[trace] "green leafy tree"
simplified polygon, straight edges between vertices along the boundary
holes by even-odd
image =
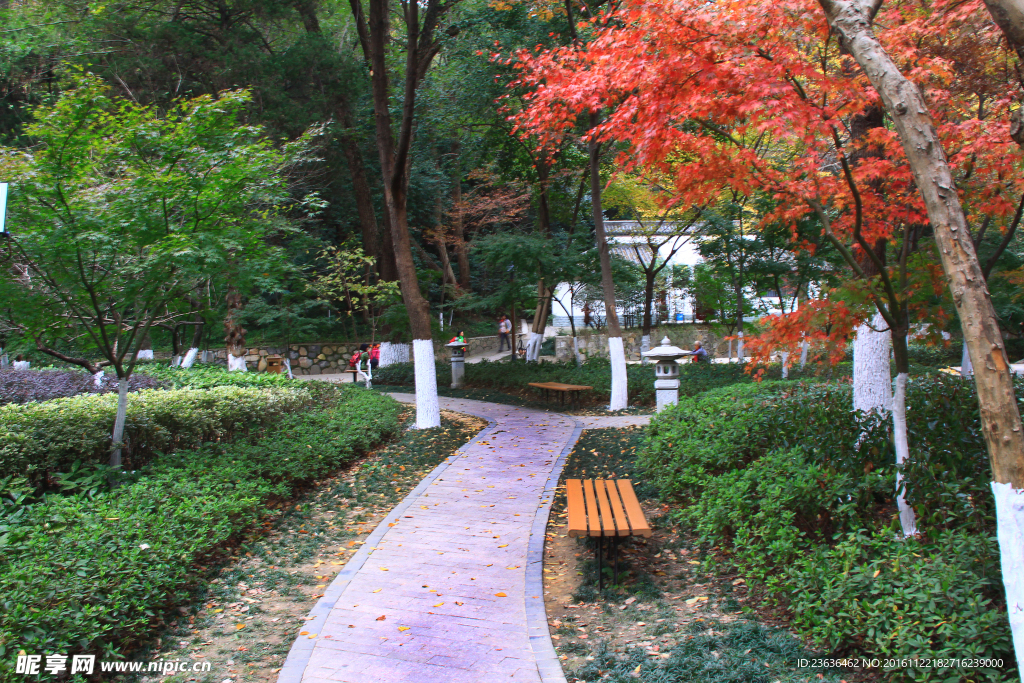
[[[92,75],[78,75],[75,84],[51,107],[38,107],[26,132],[36,144],[30,149],[0,151],[0,174],[12,184],[8,221],[10,236],[3,247],[5,266],[0,280],[0,299],[9,302],[8,324],[33,341],[37,350],[95,373],[110,365],[119,379],[119,407],[113,433],[112,466],[119,466],[128,385],[142,341],[154,324],[165,324],[183,314],[178,305],[213,273],[234,272],[248,260],[265,256],[268,249],[263,239],[277,222],[276,208],[289,200],[283,171],[290,157],[301,156],[305,138],[280,152],[261,136],[261,129],[237,123],[250,96],[242,90],[178,101],[167,112],[110,97],[104,84]]]

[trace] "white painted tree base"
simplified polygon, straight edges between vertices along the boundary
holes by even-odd
[[[621,337],[608,337],[608,344],[612,378],[611,385],[611,394],[609,410],[613,411],[625,409],[628,404],[628,382],[623,341]]]
[[[1010,483],[991,483],[996,505],[997,523],[997,536],[999,544],[1002,575],[1006,593],[1008,613],[1019,672],[1024,680],[1024,491],[1014,489]]]
[[[413,341],[414,366],[415,374],[416,416],[416,429],[428,429],[440,426],[440,412],[438,396],[433,344],[430,339],[419,339]]]
[[[289,379],[295,379],[290,364],[290,359],[284,357],[283,363],[287,373]]]
[[[960,373],[962,377],[969,377],[973,375],[973,367],[968,350],[968,346],[964,343],[962,353],[961,369]]]
[[[583,359],[582,355],[579,350],[578,339],[577,337],[573,337],[573,350],[574,356],[576,360],[577,365],[581,365],[583,363]]]
[[[170,367],[179,367],[181,363],[182,357],[181,355],[176,355],[172,357]]]
[[[154,360],[154,353],[152,349],[143,349],[138,352],[137,359],[140,360]]]
[[[789,368],[788,364],[789,352],[781,352],[781,375],[783,379],[788,378],[789,374]]]
[[[892,411],[892,386],[889,361],[891,340],[887,324],[877,311],[870,325],[864,324],[857,327],[853,348],[853,409],[868,412],[876,410]]]
[[[802,372],[805,368],[808,356],[809,347],[809,343],[805,338],[801,343],[800,368]]]
[[[30,370],[30,361],[14,361],[12,364],[12,370]]]
[[[183,358],[182,358],[180,366],[186,369],[191,368],[194,364],[197,358],[199,352],[198,348],[192,347],[194,348],[190,348]]]
[[[410,362],[410,345],[402,343],[382,342],[380,352],[379,367],[384,367],[396,363]]]
[[[243,372],[247,372],[247,368],[244,356],[235,356],[229,353],[228,354],[228,371],[231,372],[238,371]]]
[[[104,372],[102,370],[98,372],[93,374],[93,383],[96,388],[101,388],[103,383]]]
[[[906,390],[908,379],[907,373],[899,373],[895,381],[895,388],[892,413],[897,466],[896,484],[897,488],[897,503],[902,530],[905,538],[917,534],[915,510],[907,503],[904,493],[899,489],[903,479],[901,468],[909,457],[909,448],[906,419]]]
[[[540,351],[540,347],[543,341],[543,333],[537,333],[530,330],[526,348],[526,361],[536,361],[539,359]]]
[[[738,331],[737,356],[738,362],[743,363],[744,361],[744,334],[741,330],[739,333]]]

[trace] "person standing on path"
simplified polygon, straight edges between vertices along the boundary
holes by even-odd
[[[502,315],[499,319],[499,325],[498,329],[499,337],[499,347],[498,352],[501,352],[504,348],[506,344],[510,351],[512,348],[509,336],[511,331],[511,324],[506,315]]]

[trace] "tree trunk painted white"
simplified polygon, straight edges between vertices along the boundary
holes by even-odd
[[[583,363],[583,359],[582,355],[579,350],[578,337],[573,337],[573,350],[577,365],[581,365]]]
[[[526,361],[536,361],[539,359],[540,351],[540,347],[543,340],[543,333],[538,333],[531,330],[529,333],[526,349]]]
[[[781,352],[781,370],[782,378],[784,379],[788,378],[789,372],[788,362],[789,352]]]
[[[733,340],[729,338],[728,343],[728,353],[727,358],[730,362],[731,361],[733,357]]]
[[[992,489],[996,504],[997,534],[1000,549],[1001,567],[1014,646],[1017,656],[1019,673],[1024,680],[1024,616],[1024,490],[1013,489],[1012,484],[992,482]]]
[[[367,359],[364,366],[362,361],[358,362],[356,368],[358,374],[362,376],[365,383],[365,389],[372,389],[372,367],[369,359]]]
[[[110,467],[120,468],[122,460],[122,449],[120,445],[123,436],[126,419],[128,384],[127,378],[118,378],[118,400],[115,421],[112,433],[112,442],[115,446],[111,453],[110,462]]]
[[[30,370],[30,361],[14,361],[12,365],[14,370]]]
[[[642,353],[649,351],[651,347],[651,335],[642,335],[641,340],[641,362],[643,365],[647,365],[649,361]]]
[[[806,365],[808,355],[809,347],[809,343],[805,338],[801,343],[800,368],[802,372]]]
[[[907,373],[899,373],[896,378],[892,413],[897,466],[896,486],[898,491],[903,479],[901,469],[909,457],[909,448],[906,419],[906,390],[908,379]],[[897,497],[897,503],[901,525],[905,538],[917,534],[915,510],[906,502],[904,492],[898,492]]]
[[[103,383],[104,374],[105,373],[101,370],[93,374],[93,383],[96,388],[101,388]]]
[[[968,347],[965,343],[963,346],[961,366],[960,374],[964,377],[969,377],[974,374],[969,353]]]
[[[608,344],[612,378],[611,387],[611,398],[608,410],[624,410],[628,404],[628,382],[623,341],[621,337],[614,337],[608,336]]]
[[[228,371],[231,372],[238,371],[243,372],[247,372],[247,368],[244,356],[236,356],[228,352]]]
[[[283,363],[287,373],[289,379],[295,379],[290,364],[290,359],[284,357]]]
[[[416,429],[426,429],[440,426],[440,413],[437,389],[437,382],[433,344],[430,339],[418,339],[413,341],[414,367],[415,375],[416,417]]]
[[[409,345],[402,343],[382,342],[379,363],[378,367],[385,367],[392,364],[410,362],[410,352]]]
[[[738,332],[737,355],[738,362],[743,363],[744,361],[744,334],[741,330]]]
[[[2,349],[0,349],[0,370],[7,369],[9,365],[9,361],[8,354],[2,352]]]
[[[199,348],[191,347],[184,356],[181,361],[181,367],[186,369],[191,368],[194,364],[199,352]]]
[[[877,311],[870,326],[865,323],[857,327],[853,353],[853,409],[868,412],[875,410],[889,412],[892,408],[892,386],[889,361],[891,338],[884,319]]]
[[[138,352],[137,357],[138,360],[154,360],[154,353],[152,349],[143,349]]]
[[[181,363],[182,357],[181,355],[176,355],[172,357],[170,367],[179,367]]]

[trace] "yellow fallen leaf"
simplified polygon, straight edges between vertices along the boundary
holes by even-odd
[[[332,561],[331,564],[334,565],[341,565],[345,563],[340,562]]]
[[[389,571],[388,568],[382,567],[380,567],[380,570],[383,571]]]
[[[440,602],[433,605],[435,607],[439,607],[444,605],[445,604],[444,602]]]
[[[398,628],[399,631],[406,631],[410,629],[410,627],[400,626]]]
[[[235,626],[236,630],[240,630],[245,628],[245,624],[236,624]]]
[[[505,568],[509,570],[519,569],[519,566],[509,566]]]
[[[461,606],[465,603],[457,601],[454,603],[458,606]]]
[[[300,634],[298,635],[308,635],[309,632],[307,631],[300,631]]]
[[[326,584],[319,584],[314,587],[318,589],[322,588],[326,588]]]
[[[380,588],[373,591],[371,592],[376,593],[378,593],[382,591],[382,589]]]
[[[313,638],[317,637],[318,634],[314,633],[308,636],[309,639],[313,639]]]
[[[508,544],[501,544],[503,545],[499,545],[498,548],[503,548],[508,546]]]
[[[221,608],[219,608],[213,610],[213,613],[219,613],[225,611]]]
[[[701,564],[697,561],[688,561],[688,563],[692,565],[696,565]]]
[[[500,592],[495,594],[495,597],[507,597],[507,596],[504,592]]]

